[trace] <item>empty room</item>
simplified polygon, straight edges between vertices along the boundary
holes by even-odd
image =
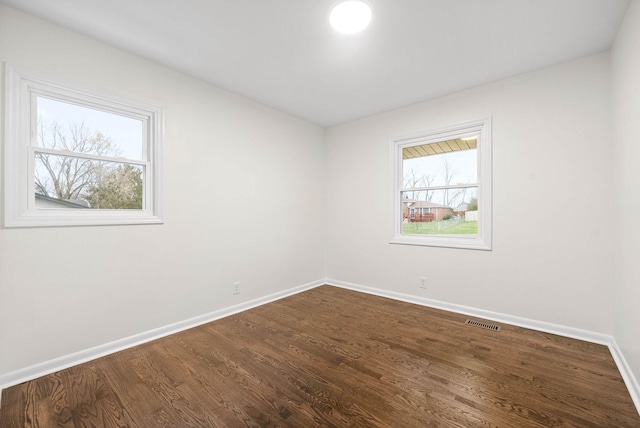
[[[0,427],[640,427],[640,228],[636,227],[640,201],[640,0],[136,0],[0,0]]]

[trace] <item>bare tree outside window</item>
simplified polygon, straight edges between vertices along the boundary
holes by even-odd
[[[69,105],[53,100],[39,99],[44,107],[38,116],[37,129],[37,138],[38,148],[35,152],[34,181],[36,196],[47,197],[50,202],[56,200],[72,203],[60,206],[64,208],[121,209],[143,209],[144,167],[127,163],[121,148],[108,133],[110,123],[112,128],[119,129],[123,120],[135,123],[133,119],[116,117],[115,121],[110,117],[117,116],[106,112],[94,111],[89,108]],[[100,119],[93,119],[94,126],[88,125],[83,121],[76,121],[74,118],[92,115]],[[102,120],[107,131],[95,129],[95,122]],[[47,116],[53,116],[53,120],[48,120]],[[134,146],[137,132],[134,132]]]
[[[472,200],[477,200],[477,152],[476,147],[457,139],[455,140],[413,146],[403,150],[403,189],[402,193],[403,207],[403,234],[477,234],[477,215],[470,222],[466,213]]]
[[[411,168],[404,176],[404,188],[415,188],[430,187],[434,179],[433,174],[426,174],[423,172],[417,172],[415,168]],[[423,192],[425,200],[430,201],[433,196],[429,191]],[[410,199],[414,200],[418,200],[419,191],[415,191],[411,193]]]

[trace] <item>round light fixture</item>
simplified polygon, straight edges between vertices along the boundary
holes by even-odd
[[[368,4],[359,0],[348,0],[340,3],[333,8],[330,14],[330,24],[339,32],[348,34],[357,32],[365,28],[370,23],[372,16],[372,11]]]

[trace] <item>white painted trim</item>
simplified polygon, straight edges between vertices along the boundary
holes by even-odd
[[[505,314],[455,304],[432,299],[384,290],[332,279],[325,279],[325,284],[392,299],[462,314],[470,316],[553,334],[607,346],[616,364],[631,397],[640,414],[640,386],[616,341],[613,336],[581,329]]]
[[[46,361],[5,374],[0,376],[0,400],[3,389],[61,370],[71,367],[117,352],[183,331],[281,299],[297,294],[324,284],[324,280],[318,280],[259,298],[171,324],[101,345]]]
[[[611,337],[611,343],[609,344],[609,348],[628,390],[631,397],[639,413],[640,413],[640,386],[630,367],[616,341],[614,337]]]
[[[390,205],[389,244],[395,244],[470,249],[492,251],[492,123],[492,118],[488,117],[483,119],[465,122],[439,129],[390,139],[389,144],[390,174],[390,184],[391,196]],[[477,182],[465,187],[477,187],[479,212],[478,234],[474,235],[406,235],[402,233],[403,220],[402,215],[403,208],[402,193],[406,191],[419,190],[435,190],[445,188],[457,188],[457,186],[436,186],[432,187],[404,188],[402,172],[403,164],[402,152],[404,148],[433,143],[472,135],[476,136],[478,141],[477,152]]]

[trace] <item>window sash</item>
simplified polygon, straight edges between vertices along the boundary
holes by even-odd
[[[38,108],[37,97],[44,97],[60,102],[132,119],[142,121],[142,134],[141,139],[142,147],[141,159],[136,160],[148,160],[150,152],[149,147],[150,143],[149,122],[149,112],[144,112],[139,109],[129,105],[125,110],[119,103],[76,92],[71,90],[59,88],[54,92],[39,83],[33,83],[28,87],[30,98],[30,117],[31,137],[30,141],[31,145],[43,149],[47,149],[38,145]]]
[[[57,156],[71,157],[76,158],[92,160],[135,165],[150,167],[150,162],[143,160],[136,160],[120,157],[104,156],[94,155],[87,153],[81,153],[62,150],[50,149],[39,147],[32,147],[29,148],[30,152],[35,153],[49,154]]]
[[[150,181],[148,177],[151,167],[150,163],[146,162],[130,162],[125,159],[97,156],[80,156],[76,154],[72,156],[66,152],[61,152],[51,153],[51,150],[43,151],[30,148],[31,155],[30,160],[29,171],[34,173],[29,175],[34,177],[33,181],[29,183],[30,191],[29,189],[28,209],[42,210],[46,208],[37,207],[35,193],[36,195],[35,165],[37,164],[36,157],[37,153],[49,154],[61,157],[85,160],[122,165],[130,165],[142,168],[142,208],[134,208],[137,210],[144,210],[146,202],[145,195],[151,190]],[[99,209],[112,211],[120,208],[101,208]],[[98,208],[91,208],[94,212]],[[66,208],[57,208],[61,210]],[[130,210],[133,208],[126,208]]]
[[[478,183],[471,183],[467,184],[454,185],[442,186],[420,187],[410,187],[397,189],[401,192],[410,192],[427,191],[448,190],[455,189],[476,188],[481,185]]]

